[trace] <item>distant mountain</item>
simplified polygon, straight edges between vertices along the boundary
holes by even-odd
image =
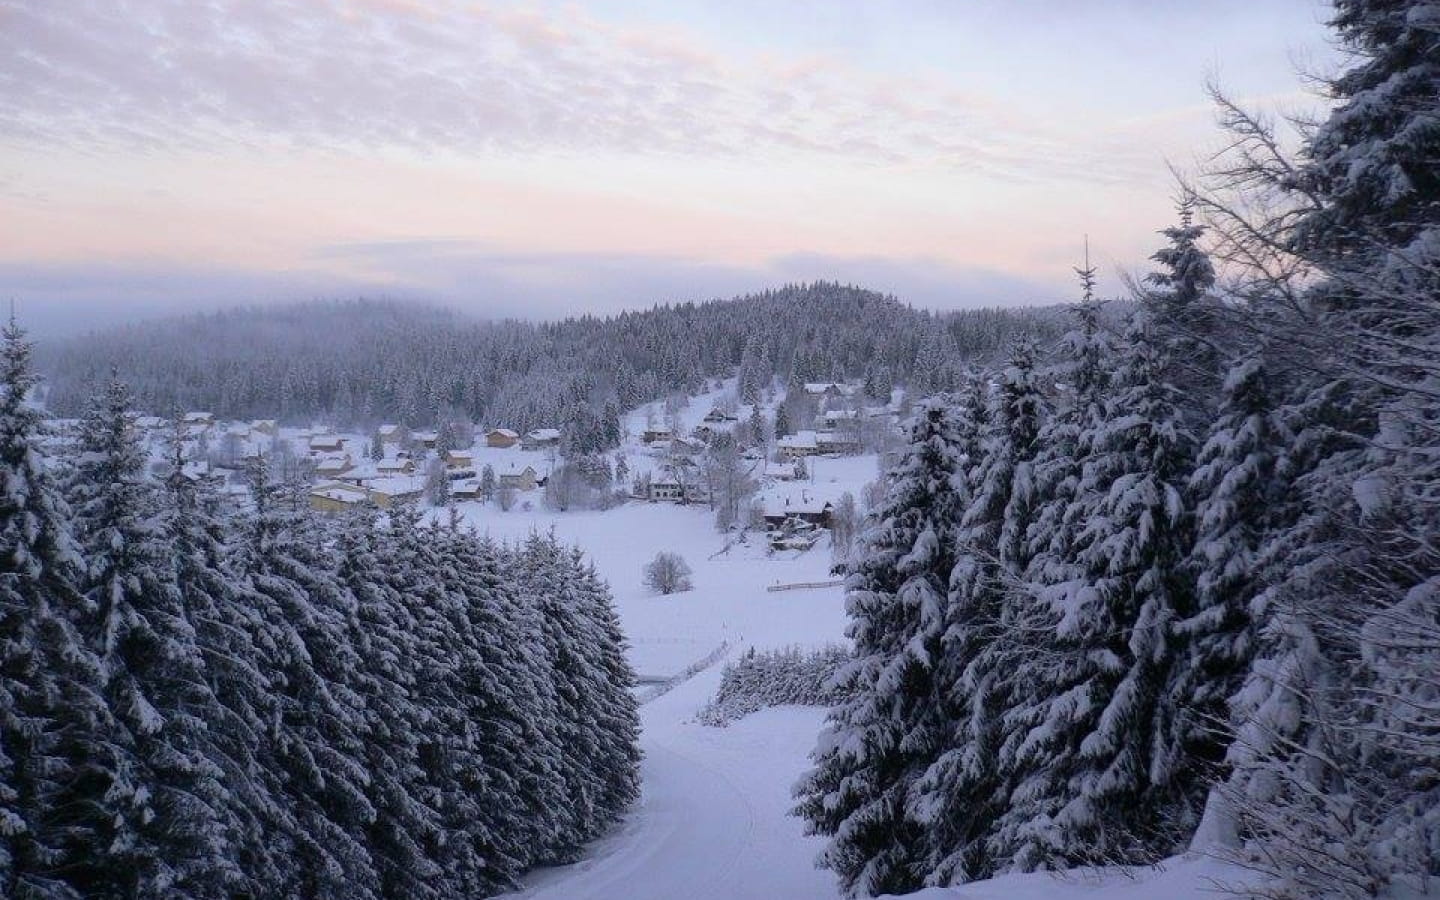
[[[173,318],[104,331],[42,347],[41,365],[48,378],[47,403],[58,414],[75,414],[112,367],[133,386],[141,408],[158,413],[203,408],[227,418],[277,417],[289,421],[329,420],[338,424],[367,426],[386,419],[424,426],[444,415],[524,429],[570,421],[578,408],[598,409],[609,401],[624,409],[679,391],[693,391],[704,378],[741,372],[755,384],[867,378],[934,391],[956,383],[967,366],[988,364],[1017,334],[1031,334],[1046,345],[1068,326],[1061,307],[961,311],[938,314],[914,309],[889,296],[851,286],[824,282],[784,287],[735,299],[668,305],[606,317],[581,316],[554,323],[475,320],[444,309],[408,303],[356,300],[253,307]]]

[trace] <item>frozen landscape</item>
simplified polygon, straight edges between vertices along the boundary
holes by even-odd
[[[654,0],[0,0],[0,461],[0,900],[1209,900],[1440,900],[1440,0],[1212,0],[1206,3]]]

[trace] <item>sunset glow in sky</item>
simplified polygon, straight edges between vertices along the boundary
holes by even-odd
[[[1219,140],[1202,86],[1212,75],[1238,96],[1279,109],[1312,106],[1295,69],[1331,66],[1321,4],[1312,0],[725,0],[604,0],[588,3],[397,0],[0,0],[0,290],[39,331],[69,330],[162,311],[319,296],[383,295],[434,299],[482,314],[548,316],[728,295],[799,279],[830,278],[863,284],[933,308],[1066,300],[1085,233],[1108,274],[1142,265],[1170,217],[1174,187],[1166,161],[1186,169]]]

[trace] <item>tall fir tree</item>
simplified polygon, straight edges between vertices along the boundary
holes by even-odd
[[[93,626],[93,648],[102,665],[102,693],[115,719],[105,763],[113,769],[106,801],[112,813],[104,839],[96,848],[114,889],[124,896],[158,896],[173,893],[196,897],[226,897],[241,877],[231,846],[238,836],[230,822],[224,773],[211,752],[210,726],[221,718],[205,672],[205,664],[178,583],[154,485],[146,476],[144,454],[137,441],[128,387],[113,376],[81,421],[69,483],[76,535],[87,565],[83,581]]]
[[[76,898],[106,886],[105,873],[93,851],[101,842],[109,811],[103,797],[111,779],[103,764],[113,726],[101,694],[101,666],[75,624],[85,603],[76,585],[84,569],[68,527],[68,510],[48,476],[38,448],[44,424],[29,395],[38,382],[30,367],[31,346],[12,317],[0,338],[0,529],[0,632],[0,782],[0,894],[24,900]]]
[[[846,580],[848,633],[855,645],[855,659],[840,673],[850,698],[832,711],[813,756],[814,767],[797,786],[798,813],[807,819],[809,832],[830,838],[819,862],[837,873],[846,892],[870,894],[905,892],[922,886],[926,874],[923,844],[924,827],[907,808],[912,787],[939,753],[947,736],[935,678],[942,658],[950,574],[954,566],[955,529],[966,501],[957,436],[947,403],[935,401],[920,410],[907,454],[889,475],[886,496],[874,512]]]

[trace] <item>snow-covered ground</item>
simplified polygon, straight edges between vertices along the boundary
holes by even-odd
[[[823,717],[822,710],[794,707],[764,710],[722,729],[702,726],[692,719],[718,687],[721,665],[714,665],[642,707],[643,797],[621,828],[591,848],[590,856],[578,864],[531,873],[517,900],[839,900],[832,875],[813,866],[824,841],[804,835],[802,821],[788,815],[791,787],[804,770]],[[728,640],[734,653],[747,646],[818,645],[843,640],[845,618],[840,587],[770,592],[767,585],[829,580],[829,551],[823,544],[804,554],[767,558],[759,542],[716,555],[724,544],[705,508],[635,502],[607,512],[553,513],[539,509],[500,512],[494,506],[461,505],[468,522],[499,539],[521,539],[532,530],[549,530],[584,549],[610,584],[641,676],[673,675]],[[922,891],[923,900],[1200,900],[1244,881],[1244,873],[1213,859],[1181,858],[1155,869],[1012,876],[955,889]],[[679,551],[694,568],[694,591],[659,597],[642,585],[642,565],[661,549]],[[843,461],[844,481],[818,483],[855,491],[874,474],[874,457]]]

